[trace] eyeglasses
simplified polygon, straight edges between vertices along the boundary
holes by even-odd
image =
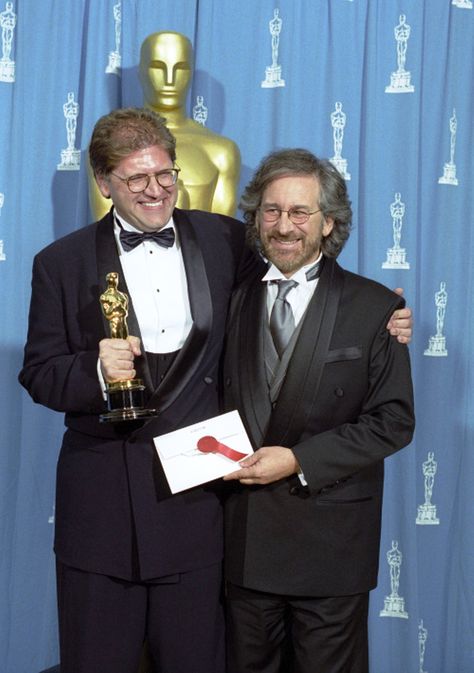
[[[298,208],[290,208],[289,210],[285,210],[275,207],[261,208],[260,211],[264,222],[271,223],[277,222],[281,217],[282,213],[287,213],[288,218],[294,225],[301,225],[306,223],[310,216],[321,211],[321,209],[310,212],[306,210]]]
[[[178,179],[178,175],[181,169],[178,167],[175,168],[162,170],[152,174],[139,174],[133,175],[127,178],[124,178],[112,172],[110,173],[127,184],[128,189],[133,193],[140,193],[145,191],[148,187],[153,176],[161,187],[166,188],[175,185]]]

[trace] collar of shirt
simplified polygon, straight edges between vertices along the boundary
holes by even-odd
[[[273,306],[278,290],[277,283],[270,281],[283,280],[294,280],[299,284],[288,293],[286,298],[292,309],[296,327],[303,316],[317,286],[318,278],[308,281],[306,277],[306,272],[317,262],[321,259],[322,253],[317,260],[299,269],[288,279],[276,266],[272,264],[262,279],[267,285],[267,315],[269,320]]]
[[[306,277],[306,272],[318,262],[322,259],[322,252],[315,261],[297,270],[289,279],[272,263],[270,265],[266,273],[262,279],[262,281],[266,282],[278,280],[293,280],[302,285],[307,285],[314,288],[317,279],[315,279],[308,281]],[[269,286],[273,285],[269,282]]]
[[[124,230],[137,232],[140,233],[144,233],[129,223],[120,216],[114,208],[114,233],[120,256],[125,253],[120,241],[120,227],[118,223],[122,226]],[[162,229],[171,228],[175,231],[175,241],[177,249],[180,249],[179,237],[172,217],[167,224]],[[144,242],[144,244],[148,244],[153,246],[160,247],[156,242],[149,240]],[[139,246],[133,250],[131,250],[129,254],[134,252],[140,248]]]
[[[157,353],[169,353],[182,347],[192,327],[192,320],[184,262],[180,245],[164,248],[151,240],[147,240],[126,254],[123,250],[120,241],[120,228],[117,222],[125,229],[132,231],[139,231],[115,213],[114,232],[122,269],[138,322],[145,351]],[[176,229],[172,219],[164,226]]]

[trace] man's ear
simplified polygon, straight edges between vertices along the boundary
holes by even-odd
[[[110,192],[108,178],[102,175],[96,174],[94,176],[100,192],[104,198],[110,198]]]
[[[327,237],[331,232],[334,226],[334,219],[330,217],[329,217],[324,218],[324,219],[322,231],[323,237]]]

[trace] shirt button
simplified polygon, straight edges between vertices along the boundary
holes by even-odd
[[[210,377],[206,377],[205,376],[204,381],[207,384],[211,384],[213,383],[213,379]]]
[[[290,495],[298,495],[300,490],[299,487],[295,486],[292,486],[289,491]]]
[[[344,391],[342,388],[338,387],[334,390],[334,394],[338,397],[343,397],[344,395]]]

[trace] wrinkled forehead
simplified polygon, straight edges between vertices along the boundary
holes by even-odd
[[[320,195],[320,185],[319,180],[315,175],[311,174],[290,173],[281,175],[271,180],[265,187],[262,194],[262,202],[278,203],[284,201],[293,205],[300,205],[317,203]]]
[[[141,52],[141,63],[145,66],[149,66],[154,62],[163,63],[168,67],[172,67],[178,64],[182,67],[191,67],[192,56],[190,44],[187,39],[180,35],[169,33],[155,35],[144,42]]]

